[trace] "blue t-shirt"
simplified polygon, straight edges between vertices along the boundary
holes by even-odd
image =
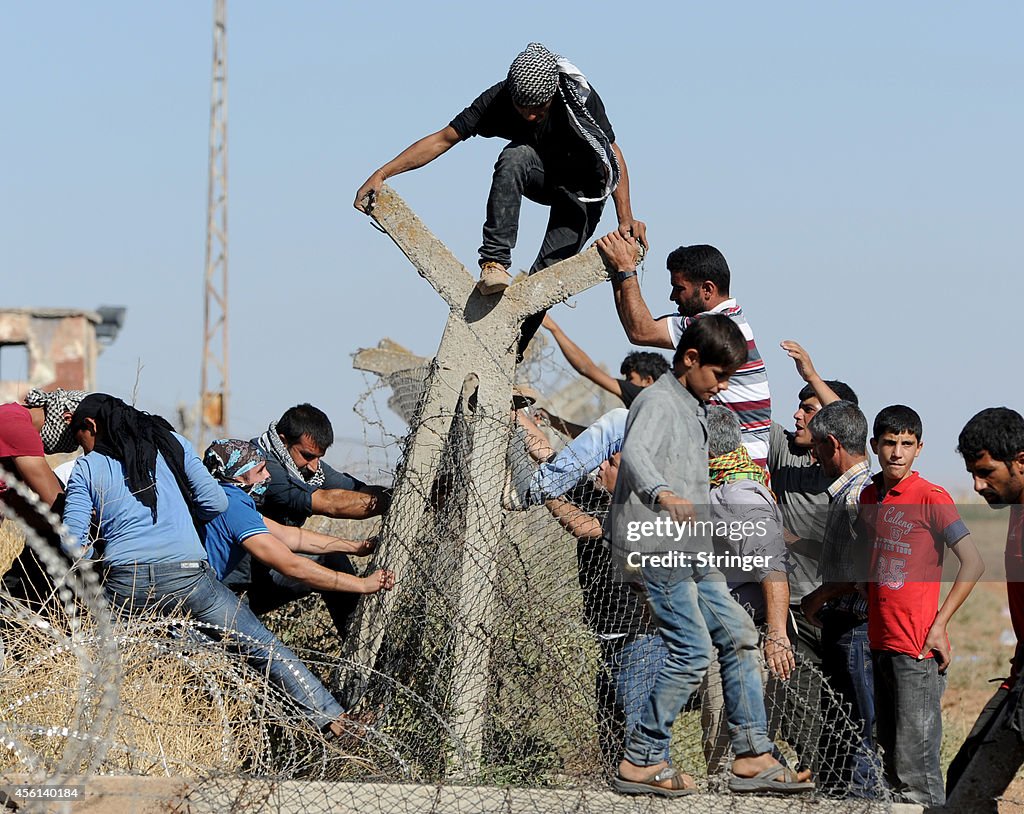
[[[233,571],[246,552],[243,544],[246,539],[259,534],[267,534],[268,530],[252,498],[239,485],[222,483],[223,489],[228,499],[228,508],[206,525],[205,544],[209,563],[217,578],[222,580]]]
[[[99,528],[99,537],[107,543],[102,557],[110,566],[204,560],[205,554],[186,502],[172,472],[161,454],[156,456],[155,479],[158,517],[154,524],[151,510],[136,499],[127,486],[124,468],[120,462],[94,450],[78,458],[68,481],[64,513],[64,521],[70,533],[86,547],[88,556],[92,556],[92,544],[89,536],[90,524],[95,513]],[[209,520],[224,510],[228,502],[220,486],[201,462],[190,443],[183,436],[173,433],[183,449],[184,469],[191,492],[190,500],[200,520]]]

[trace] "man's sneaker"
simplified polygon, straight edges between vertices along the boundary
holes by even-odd
[[[477,287],[481,294],[487,296],[501,293],[510,285],[512,278],[504,266],[494,261],[488,261],[481,265],[480,279]]]

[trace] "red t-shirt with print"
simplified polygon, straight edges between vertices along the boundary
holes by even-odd
[[[871,648],[918,657],[939,607],[940,586],[945,548],[954,545],[969,533],[948,493],[941,487],[931,483],[913,472],[878,499],[883,487],[881,477],[877,475],[861,494],[862,516],[872,543],[870,579],[868,583],[868,635]]]
[[[32,422],[29,409],[19,404],[12,403],[0,405],[0,465],[10,472],[13,468],[13,459],[19,457],[44,457],[44,452],[41,437]],[[0,494],[7,489],[0,475]]]

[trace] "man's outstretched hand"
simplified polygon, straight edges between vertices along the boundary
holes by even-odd
[[[384,175],[380,170],[376,170],[357,191],[353,205],[357,209],[365,214],[369,214],[372,210],[375,199],[379,192],[385,180],[386,180]]]
[[[809,383],[818,378],[819,378],[809,354],[803,347],[793,340],[783,340],[780,345],[794,361],[798,374],[804,381]]]
[[[641,244],[645,252],[649,248],[648,242],[646,236],[646,224],[641,221],[633,219],[629,219],[620,223],[618,227],[617,232],[625,238],[631,237]]]

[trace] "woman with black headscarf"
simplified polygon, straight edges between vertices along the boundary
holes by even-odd
[[[190,443],[174,431],[163,418],[144,413],[109,395],[95,394],[86,397],[72,416],[71,429],[86,453],[77,461],[68,483],[64,522],[89,556],[94,550],[88,535],[91,516],[96,513],[100,538],[104,541],[105,591],[114,608],[122,613],[151,609],[163,614],[188,613],[213,639],[227,638],[259,671],[266,671],[320,729],[340,732],[343,710],[323,685],[305,667],[212,572],[195,524],[214,518],[228,507],[227,496],[199,459]]]

